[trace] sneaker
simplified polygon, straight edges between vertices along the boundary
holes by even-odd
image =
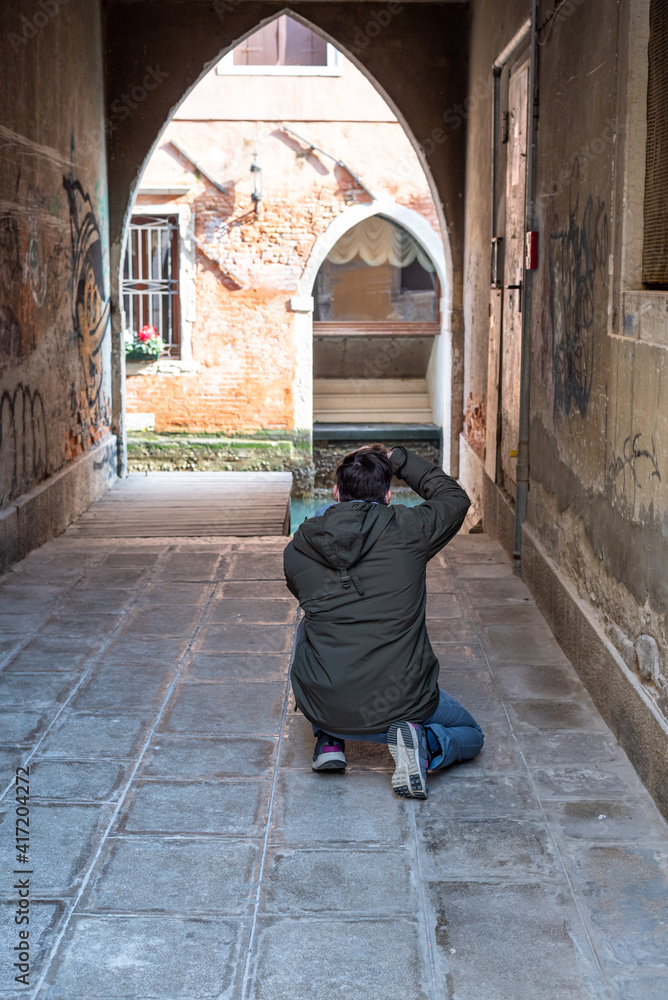
[[[346,766],[346,760],[344,752],[346,743],[325,733],[317,738],[312,763],[312,768],[317,771],[330,770],[344,770]]]
[[[423,726],[406,721],[392,723],[388,732],[388,747],[395,762],[395,771],[392,777],[392,785],[395,793],[402,796],[425,799],[428,793],[427,774],[429,758],[426,734]]]

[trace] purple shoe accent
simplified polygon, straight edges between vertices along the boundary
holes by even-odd
[[[345,745],[342,740],[338,740],[322,732],[316,742],[312,765],[313,769],[317,771],[322,770],[335,770],[342,771],[346,768],[345,749]]]

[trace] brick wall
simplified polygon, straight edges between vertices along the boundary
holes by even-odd
[[[352,206],[373,200],[346,170],[282,130],[283,123],[350,166],[371,191],[421,213],[438,232],[436,211],[423,172],[404,131],[385,105],[383,113],[388,120],[346,121],[346,107],[340,107],[340,121],[293,121],[227,120],[219,118],[215,94],[208,95],[211,119],[202,119],[202,102],[191,96],[198,118],[188,118],[188,102],[169,124],[144,173],[136,211],[149,206],[169,212],[185,205],[191,213],[198,243],[195,253],[195,314],[192,329],[192,357],[197,369],[182,373],[177,366],[147,365],[127,379],[127,413],[154,413],[156,432],[180,431],[229,433],[265,429],[291,430],[295,428],[295,374],[297,345],[290,302],[315,242],[335,218]],[[359,94],[354,106],[358,116],[368,99],[370,113],[379,118],[379,97],[365,78],[348,63],[346,100],[350,111],[351,92]],[[262,169],[264,196],[257,216],[253,210],[251,168],[254,152]],[[202,174],[197,175],[190,156],[227,190],[224,195]],[[187,193],[177,197],[154,193],[161,188],[191,185]],[[225,88],[230,82],[210,74],[199,86]],[[266,78],[263,87],[286,87],[286,81]],[[335,80],[317,80],[319,87],[338,86]],[[304,77],[300,86],[313,87],[313,81]],[[322,101],[330,116],[333,102]]]

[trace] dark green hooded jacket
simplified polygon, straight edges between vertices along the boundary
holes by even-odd
[[[437,708],[439,665],[428,638],[425,619],[427,562],[458,532],[471,502],[457,482],[438,467],[401,447],[390,455],[395,473],[426,501],[414,508],[401,505],[386,506],[365,501],[342,502],[329,507],[322,515],[304,521],[285,550],[284,565],[287,586],[300,603],[305,616],[292,663],[292,685],[297,705],[312,724],[336,735],[383,733],[395,719],[423,721]]]

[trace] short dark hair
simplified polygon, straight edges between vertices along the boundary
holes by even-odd
[[[373,444],[356,450],[346,455],[335,470],[340,501],[373,501],[385,504],[387,492],[390,488],[393,472],[386,448],[379,444]]]

